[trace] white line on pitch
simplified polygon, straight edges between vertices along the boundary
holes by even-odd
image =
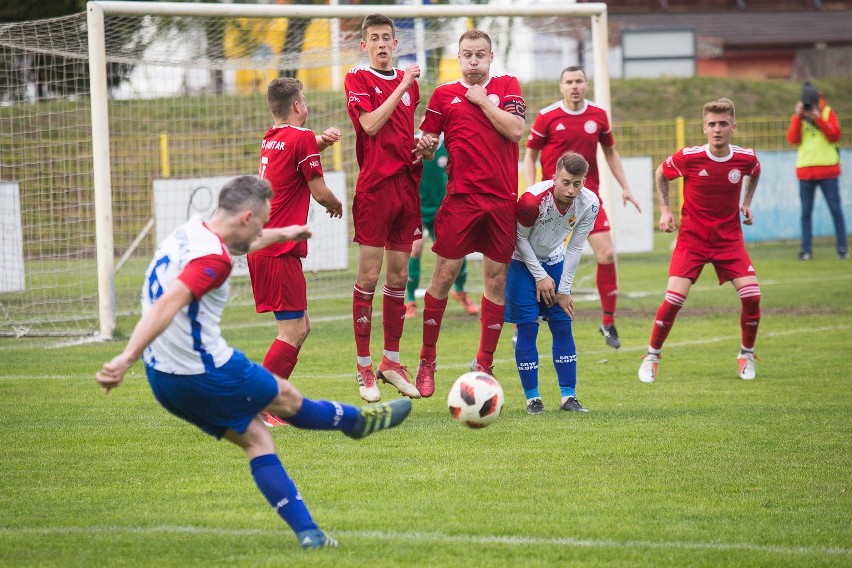
[[[512,546],[539,546],[607,548],[638,548],[760,552],[802,555],[852,555],[852,549],[840,547],[768,545],[751,543],[732,543],[716,542],[607,540],[581,539],[566,537],[546,537],[479,535],[451,535],[443,533],[330,530],[331,535],[344,538],[348,537],[392,542],[402,540],[417,542],[459,543],[484,545],[497,544]],[[12,536],[23,536],[34,535],[45,536],[81,534],[167,534],[189,534],[223,536],[282,536],[290,534],[285,530],[255,529],[230,529],[210,527],[176,526],[144,527],[106,527],[0,528],[0,534]]]

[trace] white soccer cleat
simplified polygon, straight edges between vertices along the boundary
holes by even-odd
[[[739,377],[744,380],[752,380],[756,378],[755,361],[755,356],[753,352],[740,352],[737,358],[739,367]]]
[[[638,371],[638,377],[641,382],[648,383],[653,383],[656,378],[658,365],[661,357],[651,353],[647,353],[644,357],[642,362]]]

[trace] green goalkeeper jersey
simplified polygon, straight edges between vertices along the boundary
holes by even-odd
[[[421,182],[419,188],[421,203],[421,213],[423,222],[430,224],[434,221],[437,210],[446,194],[447,180],[448,182],[447,171],[448,154],[442,140],[432,161],[424,161]]]

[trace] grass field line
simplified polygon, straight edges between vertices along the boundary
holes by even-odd
[[[766,332],[762,333],[760,337],[781,337],[793,335],[812,334],[841,331],[852,329],[852,324],[841,325],[812,328],[803,328]],[[740,335],[730,335],[696,340],[666,343],[666,348],[685,347],[732,341],[739,339]],[[0,376],[0,380],[67,380],[78,378],[77,375],[64,375],[60,374],[44,375],[20,375],[9,374]],[[582,354],[593,356],[615,354],[613,350],[609,348],[584,351]],[[468,363],[450,363],[440,365],[440,369],[460,369],[467,368]],[[619,352],[643,352],[646,348],[645,344],[640,346],[622,347]],[[324,374],[316,374],[312,376],[327,378],[349,377],[352,373]],[[494,364],[507,364],[514,363],[514,359],[504,358],[495,358]],[[609,361],[605,358],[598,361],[600,363],[605,363]]]
[[[652,541],[579,539],[568,537],[502,536],[494,535],[455,535],[425,532],[407,532],[332,530],[330,534],[342,538],[355,538],[390,542],[403,540],[418,543],[427,542],[453,544],[528,546],[580,547],[597,548],[634,548],[758,552],[792,555],[852,555],[852,549],[840,547],[770,545],[750,543],[667,541]],[[97,526],[83,527],[0,528],[0,535],[15,537],[38,536],[139,534],[143,535],[170,534],[209,535],[226,537],[265,536],[275,537],[287,534],[283,529],[231,529],[211,527],[174,526],[136,527]]]

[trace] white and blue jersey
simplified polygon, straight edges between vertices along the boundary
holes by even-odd
[[[538,316],[567,317],[557,305],[548,308],[537,301],[535,283],[549,276],[555,281],[557,293],[569,295],[584,244],[594,225],[600,205],[598,197],[590,190],[583,188],[570,206],[561,212],[553,196],[553,179],[532,185],[521,197],[518,203],[516,248],[509,269],[507,285],[506,321],[517,323],[536,320]],[[566,247],[563,242],[570,236]]]
[[[230,359],[234,351],[221,336],[219,325],[229,292],[229,278],[226,274],[222,283],[201,295],[197,293],[194,301],[180,310],[163,333],[144,350],[143,359],[146,365],[162,372],[178,375],[196,375],[222,366]],[[179,227],[161,243],[147,269],[141,297],[142,315],[146,313],[160,296],[177,280],[191,261],[204,257],[219,257],[230,266],[231,260],[227,247],[217,234],[210,230],[200,218],[194,218]]]

